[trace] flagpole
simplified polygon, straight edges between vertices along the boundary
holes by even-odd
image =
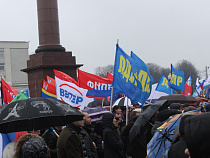
[[[113,86],[111,92],[110,107],[110,112],[112,112],[112,105],[113,93]]]
[[[103,104],[105,99],[102,99],[102,106],[103,108]]]
[[[3,105],[3,92],[2,83],[2,79],[1,81],[1,101],[2,105],[1,106]]]
[[[128,123],[128,97],[126,97],[127,99],[126,112],[126,126]]]

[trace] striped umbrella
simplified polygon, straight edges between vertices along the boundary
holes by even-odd
[[[104,114],[106,113],[110,113],[111,112],[106,109],[101,107],[93,108],[86,107],[86,108],[81,111],[86,112],[89,114],[89,115],[91,119],[91,122],[93,122],[101,120]]]
[[[122,98],[117,99],[112,106],[112,107],[117,106],[127,106],[127,103],[129,107],[133,106],[133,104],[130,99],[126,97],[122,97]]]

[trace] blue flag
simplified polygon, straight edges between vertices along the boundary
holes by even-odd
[[[135,60],[129,56],[117,45],[116,50],[115,62],[114,69],[113,83],[113,87],[119,89],[134,103],[138,103],[139,101],[143,105],[147,98],[143,97],[146,96],[150,97],[149,96],[151,92],[151,85],[152,79],[151,79],[148,71],[143,69],[145,67],[144,63],[140,63]]]
[[[169,87],[171,87],[173,89],[178,90],[182,90],[183,94],[184,93],[185,87],[184,88],[185,82],[184,72],[173,67],[172,63],[171,65],[171,75],[172,73],[171,79],[169,83]]]
[[[141,98],[139,99],[141,99],[143,103],[148,99],[151,93],[152,83],[155,82],[149,71],[149,70],[146,64],[135,54],[131,51],[131,58],[132,58],[136,61],[139,66],[140,64],[140,69],[144,71],[145,73],[146,71],[149,76],[150,80],[149,85],[150,89],[150,93],[142,93]]]
[[[168,80],[164,74],[165,73],[163,73],[160,79],[156,88],[156,91],[158,91],[166,93],[170,95],[172,94],[176,94],[177,93],[173,90],[172,92],[172,90],[168,85]]]

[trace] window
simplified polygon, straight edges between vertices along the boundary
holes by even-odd
[[[4,49],[0,49],[0,58],[3,58],[4,56]]]
[[[4,63],[0,63],[0,70],[4,70]]]

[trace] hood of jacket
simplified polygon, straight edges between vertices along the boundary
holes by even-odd
[[[110,127],[110,129],[113,125],[114,114],[110,113],[105,113],[103,116],[101,121],[102,121],[104,127]]]
[[[209,158],[210,156],[210,152],[209,148],[210,144],[210,136],[209,138],[210,132],[210,113],[204,113],[206,114],[202,114],[195,116],[189,117],[184,120],[184,137],[186,141],[189,152],[190,152],[191,158],[199,158],[203,157]]]

